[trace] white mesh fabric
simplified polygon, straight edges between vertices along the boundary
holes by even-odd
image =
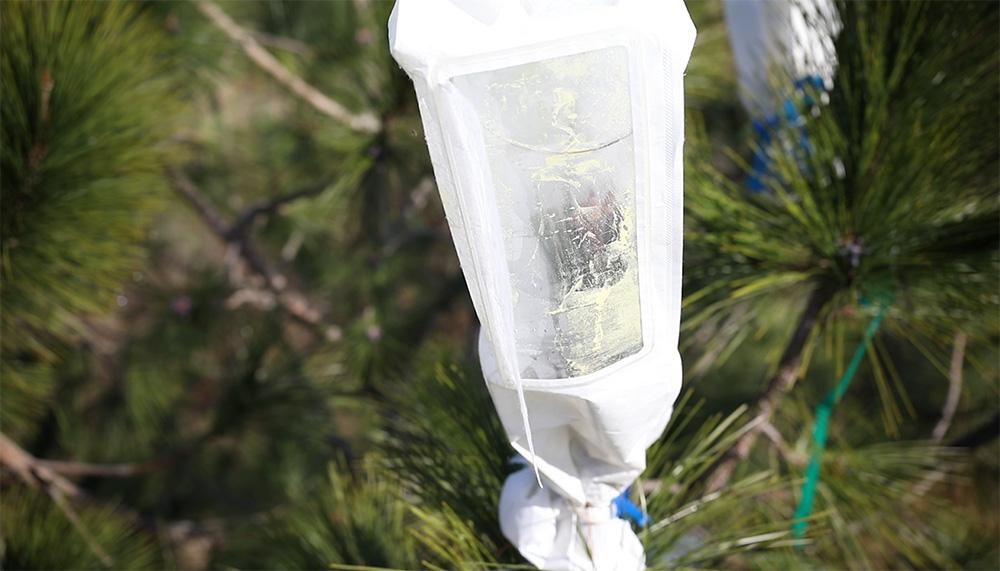
[[[510,280],[518,369],[523,378],[547,379],[568,378],[591,374],[641,350],[642,338],[636,241],[635,176],[627,52],[620,46],[457,77],[452,80],[480,122],[494,200],[502,226],[506,262]]]

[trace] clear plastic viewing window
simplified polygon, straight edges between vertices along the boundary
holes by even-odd
[[[523,378],[548,379],[576,377],[593,373],[639,351],[643,347],[636,240],[635,173],[627,51],[620,46],[456,77],[452,82],[478,116],[504,239],[506,261],[511,280],[518,365]]]

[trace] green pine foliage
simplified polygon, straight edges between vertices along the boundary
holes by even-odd
[[[414,379],[387,404],[390,415],[385,438],[380,447],[386,460],[386,466],[405,487],[407,493],[419,498],[425,511],[444,509],[459,521],[467,522],[480,538],[488,553],[503,553],[505,562],[516,563],[521,559],[509,550],[500,530],[495,507],[498,503],[502,484],[507,475],[518,468],[510,463],[513,455],[491,401],[478,373],[468,366],[444,365],[447,352],[433,349],[429,352],[433,357],[419,364],[417,370],[427,372]]]
[[[293,496],[291,510],[273,513],[263,522],[248,522],[247,530],[237,537],[238,543],[230,547],[231,558],[223,556],[224,560],[241,568],[293,569],[320,569],[334,567],[338,564],[374,566],[395,569],[413,569],[419,566],[414,536],[410,532],[415,520],[395,485],[370,466],[355,477],[331,464],[327,480],[321,485],[297,490]]]
[[[782,124],[768,153],[772,162],[765,193],[748,193],[740,177],[733,178],[700,158],[708,142],[696,137],[688,164],[685,328],[699,367],[745,370],[725,363],[753,345],[768,347],[775,362],[806,304],[819,306],[817,323],[802,350],[809,399],[783,403],[774,424],[785,434],[800,434],[796,451],[809,453],[811,410],[835,383],[879,303],[891,303],[884,329],[870,348],[865,379],[834,412],[835,440],[842,449],[827,452],[816,511],[829,520],[831,532],[795,556],[796,564],[854,568],[949,568],[961,566],[935,538],[945,529],[975,529],[948,519],[944,508],[917,483],[928,477],[958,487],[961,462],[941,459],[951,452],[900,441],[871,446],[872,439],[899,438],[904,424],[917,439],[927,435],[913,430],[916,408],[918,371],[937,371],[937,387],[948,384],[948,355],[956,330],[976,337],[981,347],[995,346],[998,333],[996,283],[1000,277],[997,125],[1000,46],[996,32],[1000,15],[995,6],[970,2],[947,6],[932,2],[880,3],[845,2],[837,6],[844,25],[835,43],[839,64],[828,103],[810,105],[804,100],[822,101],[821,93],[786,93],[805,114],[805,124]],[[775,457],[757,454],[752,460],[801,475],[802,464]],[[970,359],[965,375],[995,381],[995,369]],[[881,418],[879,431],[868,419]],[[795,143],[807,138],[808,150]]]
[[[821,292],[825,321],[858,322],[840,308],[855,307],[854,313],[867,314],[880,294],[894,298],[887,325],[896,336],[931,344],[947,342],[957,329],[997,333],[995,284],[998,276],[997,140],[993,126],[998,122],[996,9],[986,4],[964,3],[954,10],[937,3],[846,3],[839,7],[845,24],[837,40],[838,69],[828,105],[819,106],[803,127],[811,152],[770,150],[774,168],[767,180],[770,192],[749,194],[739,180],[729,180],[704,161],[689,162],[693,183],[687,202],[689,217],[689,314],[684,327],[692,330],[725,314],[731,320],[734,306],[766,307],[778,298],[804,299],[810,291]],[[779,135],[785,140],[800,140],[800,127],[786,124]],[[754,309],[742,312],[742,324],[753,318]],[[731,334],[718,337],[722,343],[736,338]],[[834,334],[844,336],[842,327],[833,327]]]
[[[3,534],[3,543],[0,549],[5,569],[32,570],[78,569],[161,569],[163,564],[159,546],[153,533],[137,529],[135,523],[109,506],[86,506],[74,510],[74,516],[69,516],[47,495],[18,486],[4,488],[3,508],[0,512]],[[75,524],[70,517],[77,518]]]
[[[817,559],[826,560],[830,551],[845,554],[850,566],[861,568],[886,568],[904,560],[915,568],[948,569],[960,566],[935,539],[936,529],[945,526],[961,526],[940,498],[927,494],[925,487],[940,479],[953,480],[960,478],[965,460],[959,451],[917,443],[892,443],[857,447],[856,449],[835,451],[825,458],[820,495],[827,510],[832,533],[820,538],[812,549]],[[877,487],[880,493],[872,493],[872,487]],[[865,542],[860,538],[875,538]]]
[[[785,499],[792,483],[770,471],[760,471],[735,481],[719,492],[704,493],[701,480],[744,430],[746,407],[741,407],[729,414],[700,417],[702,407],[689,392],[680,397],[678,408],[663,437],[649,452],[649,465],[640,482],[654,482],[655,487],[646,500],[653,523],[640,534],[647,551],[647,564],[654,569],[707,566],[711,568],[732,565],[745,553],[803,544],[791,536]]]
[[[2,289],[3,391],[16,402],[7,419],[13,433],[26,436],[29,421],[37,419],[49,386],[44,366],[57,360],[68,337],[86,335],[85,316],[113,310],[121,282],[134,270],[143,254],[142,239],[164,189],[161,169],[175,101],[171,93],[172,74],[162,33],[138,13],[135,6],[116,2],[55,2],[37,3],[11,1],[0,7],[2,22],[2,156]]]

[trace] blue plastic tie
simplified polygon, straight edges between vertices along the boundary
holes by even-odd
[[[756,120],[752,122],[757,144],[751,160],[750,171],[746,184],[748,190],[755,193],[767,191],[766,179],[771,174],[773,134],[779,127],[782,114],[787,124],[799,128],[799,144],[805,154],[812,151],[805,126],[805,116],[800,113],[800,105],[793,96],[789,96],[783,101],[780,112],[774,113],[762,120]],[[795,92],[802,96],[801,105],[808,109],[817,103],[810,93],[809,88],[825,92],[825,83],[821,77],[813,75],[796,80],[793,84]]]
[[[646,514],[635,504],[629,498],[630,488],[613,500],[612,504],[615,509],[615,515],[622,519],[631,520],[641,528],[647,527],[650,522],[650,517]]]

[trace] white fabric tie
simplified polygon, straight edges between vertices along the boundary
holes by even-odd
[[[522,379],[518,375],[516,384],[520,413],[525,431],[530,457],[530,461],[539,487],[544,489],[537,463],[532,437],[527,406],[524,394]]]

